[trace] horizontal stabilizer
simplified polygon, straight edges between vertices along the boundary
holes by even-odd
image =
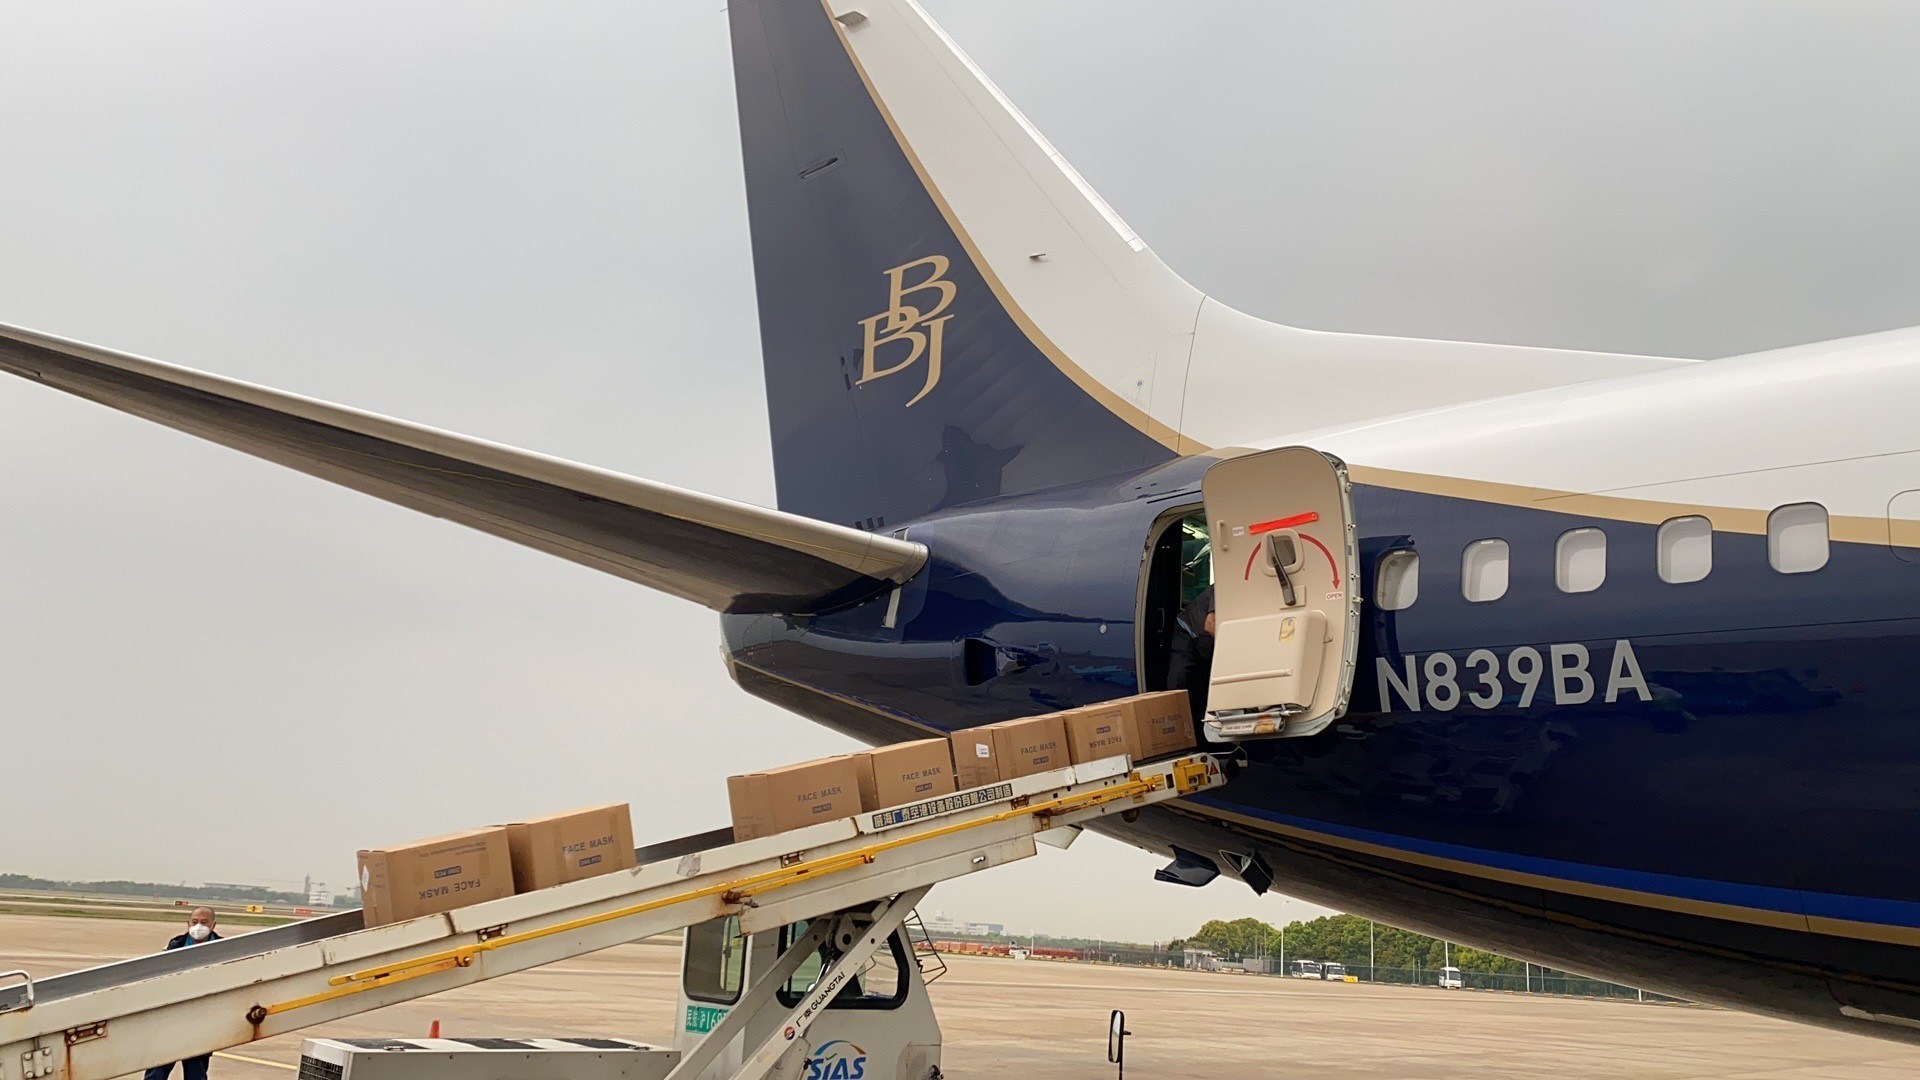
[[[908,579],[926,562],[922,545],[706,495],[0,324],[0,369],[401,505],[457,522],[728,613],[812,613],[858,601]]]

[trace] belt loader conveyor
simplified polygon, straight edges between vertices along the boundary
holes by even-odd
[[[1095,761],[737,844],[726,829],[640,851],[641,865],[628,870],[367,930],[353,911],[0,989],[0,1080],[107,1080],[145,1067],[223,1049],[732,915],[749,934],[813,919],[809,949],[831,934],[846,934],[849,964],[873,955],[867,937],[885,938],[932,884],[1033,855],[1037,834],[1224,784],[1221,762],[1204,752],[1134,767],[1124,756]],[[831,992],[833,972],[822,971],[817,992],[794,1008],[787,1039],[814,1017]],[[764,1073],[778,1055],[776,1047],[743,1063]],[[689,1067],[712,1055],[704,1045],[689,1054]],[[715,1029],[711,1043],[740,1033]]]

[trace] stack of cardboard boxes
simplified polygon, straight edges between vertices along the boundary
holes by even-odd
[[[914,741],[727,778],[736,841],[743,841],[1065,767],[1124,754],[1138,761],[1181,752],[1194,746],[1186,694],[1172,692],[1141,695],[1060,713],[1021,718],[953,733],[949,738]],[[357,853],[365,925],[378,926],[634,867],[636,859],[628,804],[612,804]]]
[[[728,789],[737,842],[885,808],[1123,754],[1139,761],[1178,753],[1195,746],[1187,694],[1178,691],[1140,695],[1059,713],[1015,719],[953,733],[948,739],[920,740],[728,778]]]
[[[817,823],[854,816],[865,810],[919,801],[956,791],[955,776],[946,739],[928,739],[887,746],[855,754],[828,758],[727,778],[735,841],[745,841]]]
[[[1072,762],[1081,763],[1125,753],[1138,762],[1191,750],[1196,745],[1188,695],[1180,690],[1124,698],[1057,714],[1065,724]]]
[[[609,804],[357,853],[365,926],[379,926],[636,866],[629,805]]]

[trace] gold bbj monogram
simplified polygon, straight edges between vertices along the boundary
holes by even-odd
[[[944,329],[953,316],[942,314],[956,299],[957,287],[944,277],[951,264],[946,256],[931,255],[885,271],[889,284],[888,310],[860,321],[865,337],[860,385],[903,371],[925,358],[927,366],[925,384],[907,404],[908,408],[926,396],[940,380]],[[908,344],[907,356],[884,368],[876,365],[876,349],[899,342]],[[937,293],[937,302],[924,311],[906,302],[908,297],[929,292]],[[925,267],[926,275],[909,284],[908,274]]]

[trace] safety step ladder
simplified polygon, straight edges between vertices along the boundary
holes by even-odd
[[[911,950],[911,954],[920,970],[924,982],[932,983],[945,974],[948,969],[923,921],[916,910],[908,915],[904,927]]]

